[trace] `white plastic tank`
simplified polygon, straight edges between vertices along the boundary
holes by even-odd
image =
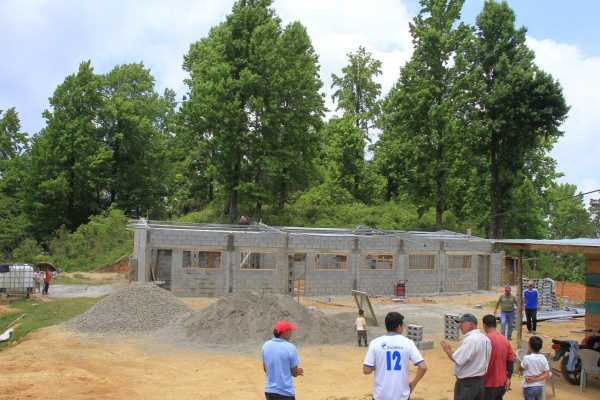
[[[5,264],[2,269],[0,267],[0,293],[33,293],[33,266],[26,264],[18,264],[16,265],[8,265],[7,269]]]

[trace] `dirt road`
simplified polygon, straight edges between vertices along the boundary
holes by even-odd
[[[0,352],[0,361],[4,367],[0,381],[0,399],[228,399],[251,400],[263,398],[264,374],[260,360],[260,345],[241,351],[212,351],[208,348],[192,350],[167,345],[149,336],[121,337],[109,336],[103,337],[71,332],[57,325],[37,331],[27,337],[23,341]],[[362,363],[366,349],[352,344],[303,347],[298,349],[304,376],[295,379],[297,398],[312,400],[370,400],[373,376],[362,375]],[[474,294],[411,299],[405,304],[393,303],[390,298],[373,299],[377,314],[393,309],[406,313],[407,323],[420,323],[424,310],[433,310],[430,314],[470,310],[478,315],[492,312],[497,293],[487,292],[482,294]],[[451,374],[451,364],[439,346],[442,335],[431,316],[431,327],[425,329],[425,340],[434,340],[434,349],[422,351],[429,370],[411,398],[433,400],[451,399],[454,380]],[[581,317],[567,322],[542,322],[538,330],[544,341],[544,350],[550,351],[550,338],[555,337],[581,339],[584,322]],[[570,385],[557,375],[555,380],[557,399],[597,399],[600,392],[600,380],[590,378],[590,388],[582,394],[577,386]],[[322,299],[303,299],[301,303],[328,313],[354,312],[353,298],[336,298],[326,302]],[[520,376],[513,377],[513,389],[504,399],[520,399]],[[192,307],[203,308],[213,303],[214,299],[187,300]],[[443,327],[443,319],[436,324]]]

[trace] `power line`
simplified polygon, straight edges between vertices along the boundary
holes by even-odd
[[[584,193],[581,193],[571,196],[547,202],[549,204],[556,203],[562,201],[568,200],[576,197],[583,196],[593,193],[598,192],[600,192],[600,188],[595,190]],[[505,212],[492,215],[491,217],[501,216],[504,215],[520,211],[536,208],[539,208],[536,206],[528,206],[530,207],[525,207]]]

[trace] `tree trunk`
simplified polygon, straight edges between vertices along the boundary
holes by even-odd
[[[228,203],[228,220],[231,222],[235,222],[237,217],[237,210],[238,194],[237,190],[233,189],[231,193]]]
[[[278,208],[279,210],[283,210],[285,205],[287,190],[287,188],[285,180],[283,176],[280,178],[279,187],[279,191]]]
[[[490,154],[491,191],[490,208],[490,216],[489,239],[502,239],[504,226],[505,216],[501,208],[503,194],[500,179],[500,169],[497,160],[498,148],[497,150],[498,142],[497,135],[492,133],[492,139],[491,144],[492,148]]]
[[[262,218],[262,214],[261,216],[262,210],[262,204],[259,200],[258,202],[257,200],[254,213],[253,218],[255,222],[260,222]]]

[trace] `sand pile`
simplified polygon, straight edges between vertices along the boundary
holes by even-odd
[[[191,314],[192,310],[169,292],[151,283],[133,282],[122,286],[114,293],[92,307],[84,313],[64,323],[64,326],[75,331],[86,333],[99,334],[107,333],[126,334],[156,331],[174,322],[180,317]]]
[[[256,345],[272,337],[274,324],[279,320],[286,319],[298,327],[291,340],[296,344],[305,345],[330,344],[354,342],[356,333],[352,330],[353,316],[348,316],[348,320],[328,317],[318,310],[310,310],[294,301],[290,295],[258,294],[254,292],[244,292],[244,293],[229,295],[219,300],[204,310],[201,310],[156,333],[163,339],[179,345],[206,347],[208,345],[219,347],[227,347],[248,344]]]

